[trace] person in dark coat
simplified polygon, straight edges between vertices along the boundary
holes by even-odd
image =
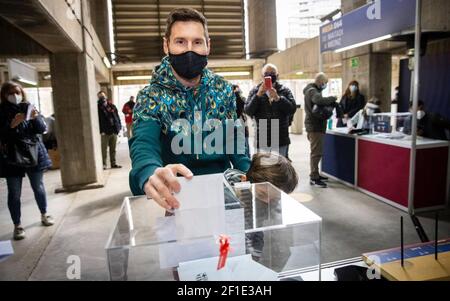
[[[291,143],[289,135],[289,125],[291,116],[295,114],[297,107],[296,102],[290,89],[284,86],[278,82],[278,72],[277,67],[271,64],[267,64],[263,69],[262,78],[272,77],[272,87],[268,90],[264,82],[261,83],[251,90],[245,106],[245,113],[251,117],[256,119],[257,131],[257,146],[258,150],[270,151],[277,148],[279,149],[279,153],[287,158],[288,147]],[[279,125],[278,133],[274,133],[274,137],[278,136],[279,140],[278,145],[274,145],[271,140],[271,125],[273,121],[277,121]],[[267,141],[260,141],[260,132],[266,132]],[[261,123],[259,122],[267,119],[267,123]]]
[[[1,150],[0,165],[0,177],[6,178],[8,194],[8,206],[14,226],[14,230],[13,239],[18,240],[25,239],[25,232],[21,224],[21,199],[22,181],[26,174],[30,181],[32,189],[34,193],[37,204],[41,213],[41,221],[44,226],[53,226],[54,220],[51,216],[47,214],[47,200],[45,188],[43,180],[43,173],[52,166],[46,149],[40,137],[46,130],[46,125],[42,116],[27,101],[23,88],[18,84],[14,82],[7,82],[1,86],[0,96],[1,100],[0,105],[0,146]],[[24,168],[13,165],[12,150],[17,142],[24,139],[28,139],[37,143],[38,149],[38,158],[36,166]]]
[[[117,137],[122,127],[120,119],[117,108],[112,102],[112,100],[108,99],[105,92],[102,91],[98,93],[98,111],[101,139],[102,151],[103,169],[107,169],[107,162],[106,164],[108,146],[109,150],[111,169],[123,168],[116,163],[116,155]]]
[[[418,103],[417,120],[417,135],[426,138],[437,140],[448,140],[446,132],[446,128],[449,129],[450,125],[448,121],[446,122],[445,118],[444,118],[438,114],[434,114],[426,111],[425,107],[425,103],[420,99]],[[404,133],[411,135],[412,123],[412,117],[405,120]],[[411,113],[414,105],[410,102],[410,111]]]
[[[322,158],[324,141],[325,137],[327,120],[318,117],[313,114],[314,105],[321,106],[329,106],[338,107],[336,102],[337,98],[333,96],[327,97],[322,97],[322,93],[327,87],[328,83],[328,79],[327,75],[323,73],[318,73],[315,78],[315,82],[308,85],[304,88],[305,104],[305,111],[306,115],[305,120],[305,126],[310,144],[310,167],[311,171],[310,176],[310,184],[315,187],[327,188],[327,184],[323,181],[328,181],[328,178],[321,175],[320,174],[319,164]]]
[[[347,121],[353,118],[358,112],[364,108],[366,104],[366,100],[364,95],[360,91],[360,84],[356,81],[351,81],[348,86],[345,93],[341,99],[340,104],[341,110],[342,108],[343,118],[338,119],[337,127],[346,127]]]

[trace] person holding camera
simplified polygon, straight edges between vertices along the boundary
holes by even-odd
[[[288,152],[288,147],[291,143],[289,136],[289,125],[291,116],[295,114],[297,107],[294,97],[290,89],[278,82],[279,76],[277,66],[270,64],[263,66],[262,73],[263,81],[250,91],[248,99],[245,106],[245,113],[251,117],[256,119],[257,133],[257,149],[269,152],[275,149],[283,156],[287,158]],[[273,134],[279,137],[278,145],[271,141],[272,133],[271,134],[272,122],[278,122],[278,132]],[[262,133],[261,137],[267,137],[267,141],[260,141],[260,133]]]
[[[319,172],[319,164],[322,158],[323,152],[323,143],[326,131],[327,120],[330,118],[333,111],[337,106],[337,98],[333,96],[331,97],[323,97],[321,92],[327,88],[328,80],[327,74],[320,73],[315,76],[315,82],[308,85],[304,88],[305,102],[305,111],[306,115],[305,120],[305,125],[308,139],[310,142],[311,149],[310,160],[310,167],[311,171],[310,176],[310,184],[313,186],[323,188],[327,188],[327,184],[323,181],[328,181],[328,178],[321,176]]]
[[[1,149],[0,166],[0,177],[6,178],[8,194],[8,206],[12,220],[14,224],[14,230],[13,239],[18,240],[25,239],[25,232],[21,224],[21,197],[22,183],[25,173],[28,177],[38,206],[41,213],[41,221],[43,226],[53,226],[54,220],[51,216],[47,214],[47,199],[43,179],[43,172],[51,167],[51,163],[46,149],[39,136],[43,134],[46,130],[46,125],[44,119],[32,105],[28,103],[23,89],[20,85],[14,82],[6,82],[2,87],[0,93],[1,97],[0,110],[0,145]]]
[[[117,107],[113,103],[112,99],[108,99],[106,93],[101,90],[98,94],[98,111],[101,139],[102,153],[103,169],[106,170],[107,168],[107,152],[109,146],[109,153],[111,168],[114,169],[119,169],[123,167],[116,163],[116,150],[118,135],[122,128],[121,122],[118,113]]]

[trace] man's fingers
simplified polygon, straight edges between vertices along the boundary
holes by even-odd
[[[188,179],[190,179],[194,176],[191,170],[188,169],[185,165],[181,164],[175,164],[177,165],[173,165],[170,167],[175,176],[178,174]]]
[[[149,197],[153,199],[156,203],[167,210],[171,210],[172,208],[167,202],[167,201],[162,198],[155,189],[149,181],[146,186],[146,191],[147,197]]]
[[[180,191],[181,187],[176,176],[176,173],[171,170],[173,169],[169,168],[164,168],[159,171],[159,175],[167,185],[169,187],[170,191],[178,193]]]
[[[188,179],[190,179],[194,176],[192,172],[185,166],[181,164],[176,164],[174,165],[169,165],[164,168],[159,168],[155,171],[154,175],[150,177],[148,182],[145,187],[145,193],[149,196],[153,198],[159,205],[168,210],[173,209],[177,209],[180,205],[178,201],[172,193],[173,192],[180,192],[181,187],[177,178],[177,174],[183,176]]]
[[[172,208],[179,208],[179,203],[176,199],[172,194],[168,187],[167,187],[163,177],[162,174],[163,171],[157,171],[156,174],[151,177],[150,176],[150,181],[153,186],[157,191],[160,196],[165,199],[165,200],[171,207]]]

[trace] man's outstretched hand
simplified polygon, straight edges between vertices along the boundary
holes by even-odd
[[[193,173],[185,166],[181,164],[175,164],[171,165],[167,165],[166,167],[156,169],[153,175],[149,179],[145,185],[144,188],[145,193],[148,198],[151,198],[159,204],[159,205],[167,210],[177,209],[181,206],[178,201],[173,194],[181,191],[181,187],[177,179],[177,174],[183,176],[187,179],[192,179]]]

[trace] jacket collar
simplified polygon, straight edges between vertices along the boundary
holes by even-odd
[[[21,109],[21,104],[27,104],[29,103],[14,104],[8,101],[7,101],[0,103],[0,108],[6,112],[10,112],[17,113],[22,111],[23,109],[22,107]]]

